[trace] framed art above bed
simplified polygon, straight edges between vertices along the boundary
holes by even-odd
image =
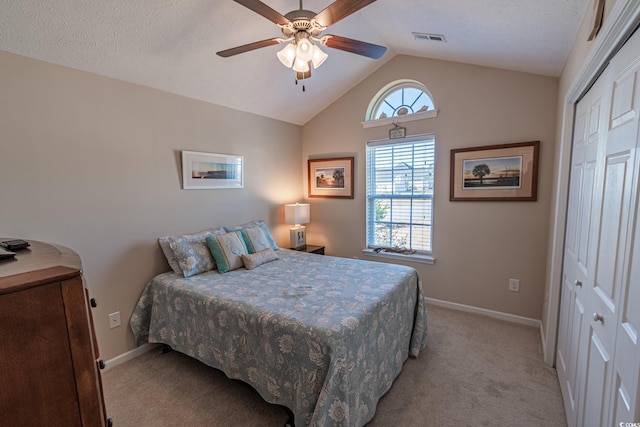
[[[187,151],[182,151],[182,173],[183,189],[212,189],[243,188],[243,168],[244,160],[243,156]]]

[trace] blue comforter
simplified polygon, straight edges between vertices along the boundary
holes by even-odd
[[[252,270],[239,269],[224,274],[212,271],[185,279],[171,272],[158,275],[146,286],[130,321],[138,345],[145,343],[163,343],[224,372],[228,377],[241,380],[253,386],[266,401],[286,406],[294,412],[296,425],[327,426],[361,426],[373,418],[378,400],[392,385],[409,354],[416,356],[426,346],[427,328],[426,308],[422,288],[415,270],[405,266],[311,254],[282,249],[278,251],[279,259]]]

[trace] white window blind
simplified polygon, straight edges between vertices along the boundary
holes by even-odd
[[[367,244],[369,248],[391,247],[415,250],[419,253],[432,254],[432,231],[435,143],[434,135],[420,135],[405,138],[373,141],[367,142]]]

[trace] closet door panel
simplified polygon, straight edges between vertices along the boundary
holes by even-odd
[[[636,219],[633,236],[632,256],[630,264],[630,273],[625,283],[625,288],[622,293],[623,302],[620,308],[620,314],[621,320],[618,327],[614,363],[614,393],[612,405],[615,412],[613,420],[614,425],[619,425],[637,420],[640,413],[640,398],[638,391],[640,384],[640,349],[639,345],[640,315],[640,243],[638,234],[640,230],[640,217],[636,206]]]
[[[597,308],[610,310],[610,314],[615,314],[616,293],[620,288],[619,283],[622,278],[620,273],[623,261],[626,225],[628,218],[628,195],[630,176],[629,164],[630,158],[629,151],[607,157],[605,176],[605,188],[603,199],[602,213],[598,230],[600,238],[597,260],[596,275],[594,290],[601,303]]]
[[[601,392],[605,390],[607,382],[607,375],[611,370],[611,358],[609,353],[599,338],[599,336],[592,331],[589,348],[587,379],[585,386],[586,393],[585,397],[584,414],[580,425],[587,427],[597,427],[605,425],[604,422],[606,407],[608,397]]]
[[[640,125],[640,31],[638,31],[615,56],[590,90],[577,105],[566,236],[557,366],[569,426],[607,426],[637,422],[640,417],[640,207],[640,144],[638,140]]]
[[[621,244],[617,249],[622,252],[617,267],[612,297],[617,309],[615,327],[615,351],[613,357],[613,377],[610,386],[613,390],[611,398],[611,415],[607,422],[616,424],[637,422],[640,416],[640,397],[638,392],[640,380],[640,346],[638,342],[638,332],[640,328],[640,241],[640,183],[639,137],[640,97],[640,33],[636,33],[626,44],[611,63],[616,74],[613,87],[613,94],[610,121],[610,141],[607,152],[625,154],[628,158],[625,174],[625,189],[628,189],[626,215],[622,215]]]
[[[579,415],[582,410],[584,375],[587,361],[589,333],[589,318],[586,310],[589,284],[593,280],[592,247],[595,241],[591,233],[592,219],[594,208],[593,204],[598,155],[606,130],[605,100],[602,96],[602,84],[599,80],[577,106],[572,157],[572,170],[570,182],[567,224],[565,239],[565,255],[563,267],[563,283],[557,363],[558,375],[563,395],[569,426],[580,425]]]

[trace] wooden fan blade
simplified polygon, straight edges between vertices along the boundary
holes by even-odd
[[[258,0],[234,0],[235,2],[244,6],[257,13],[276,24],[281,25],[286,25],[290,22],[287,18],[264,3]]]
[[[321,25],[325,27],[332,25],[355,12],[376,1],[377,0],[336,0],[336,1],[317,14],[314,19]]]
[[[374,59],[378,59],[383,56],[387,49],[386,47],[352,39],[340,36],[330,35],[326,35],[324,39],[323,44],[329,47],[365,56]]]
[[[225,58],[257,49],[273,45],[279,44],[280,42],[278,38],[271,38],[273,39],[268,39],[251,43],[244,45],[232,48],[217,52],[217,56],[218,55]]]

